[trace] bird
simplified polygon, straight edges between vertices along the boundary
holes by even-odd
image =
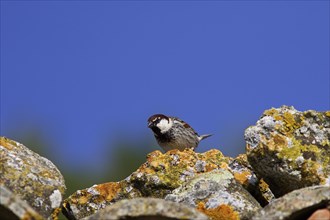
[[[187,148],[194,150],[198,145],[200,141],[206,138],[211,136],[212,134],[199,135],[191,126],[182,120],[176,117],[168,116],[161,114],[154,114],[148,118],[148,126],[152,131],[158,143],[162,148],[166,152],[170,150],[177,149],[181,151]]]

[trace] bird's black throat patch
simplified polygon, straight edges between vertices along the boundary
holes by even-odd
[[[154,126],[150,127],[153,132],[154,132],[155,136],[157,135],[157,136],[161,134],[160,130],[157,126]]]
[[[170,132],[161,133],[160,129],[156,126],[152,127],[151,128],[154,133],[154,135],[158,142],[165,143],[171,142],[173,139],[173,137]]]
[[[163,143],[167,143],[173,141],[173,137],[171,136],[169,132],[166,132],[166,133],[158,135],[158,136],[155,135],[156,138],[158,142]]]

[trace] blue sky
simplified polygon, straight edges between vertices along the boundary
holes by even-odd
[[[20,141],[24,133],[37,128],[51,145],[50,151],[57,164],[65,164],[76,169],[93,164],[96,170],[102,167],[102,161],[111,159],[111,155],[105,155],[104,147],[121,137],[133,142],[142,138],[150,139],[154,150],[159,149],[146,125],[147,118],[152,114],[161,113],[177,116],[186,121],[200,134],[213,132],[214,136],[202,142],[198,149],[199,153],[216,147],[227,155],[234,156],[244,151],[243,130],[255,123],[265,109],[285,105],[292,105],[299,110],[315,109],[321,111],[329,110],[329,1],[159,1],[1,1],[1,135]]]

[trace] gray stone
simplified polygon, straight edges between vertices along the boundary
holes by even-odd
[[[65,189],[66,189],[63,176],[61,174],[54,164],[47,159],[30,150],[23,145],[14,141],[0,136],[0,185],[4,186],[10,190],[15,195],[24,200],[36,211],[44,218],[49,218],[54,211],[60,207]]]
[[[173,191],[172,194],[167,195],[164,199],[176,202],[186,204],[192,207],[195,207],[206,214],[210,217],[216,217],[220,219],[247,219],[259,209],[260,207],[259,203],[237,182],[232,174],[227,170],[223,170],[219,169],[208,173],[198,175],[190,180],[189,181]]]
[[[0,185],[0,213],[1,219],[11,220],[24,219],[28,219],[41,220],[44,218],[36,212],[29,204],[12,193],[9,189],[2,185]]]
[[[248,161],[247,158],[246,154],[240,154],[229,163],[230,172],[234,175],[235,179],[257,200],[260,204],[261,206],[265,206],[266,205],[274,199],[276,198],[270,189],[269,186],[262,178],[258,178],[256,174],[251,166]]]
[[[123,199],[131,199],[139,197],[144,197],[163,198],[188,180],[200,172],[207,172],[222,167],[228,167],[231,158],[226,157],[218,150],[213,149],[203,153],[197,153],[190,149],[182,151],[176,149],[163,154],[159,151],[155,151],[148,154],[146,162],[142,164],[139,168],[125,179],[118,182],[112,182],[97,184],[85,189],[78,190],[63,202],[63,214],[69,218],[79,219],[93,214],[102,209]]]
[[[287,194],[282,197],[275,200],[268,205],[264,208],[260,210],[253,216],[252,220],[261,220],[265,219],[270,220],[293,219],[307,219],[315,211],[322,208],[325,208],[330,205],[330,187],[324,186],[312,186],[293,191]]]
[[[262,177],[268,185],[277,198],[293,190],[314,185],[330,185],[330,111],[324,112],[311,111],[300,112],[292,107],[283,106],[280,108],[273,108],[264,112],[261,118],[257,121],[256,125],[246,129],[245,136],[248,161],[258,176]]]
[[[150,198],[134,198],[136,199],[122,200],[107,207],[88,217],[84,218],[84,220],[89,220],[110,219],[114,220],[119,219],[176,219],[191,219],[206,220],[209,218],[203,214],[199,212],[195,209],[185,205],[163,200],[164,199]]]

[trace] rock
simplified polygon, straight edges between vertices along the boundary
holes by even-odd
[[[128,177],[124,180],[117,182],[113,182],[95,185],[87,189],[79,190],[64,201],[63,206],[63,212],[69,218],[82,218],[88,216],[105,207],[123,199],[129,199],[141,197],[146,197],[163,198],[184,183],[198,174],[202,173],[206,173],[216,169],[226,169],[233,173],[235,178],[242,184],[253,192],[260,191],[259,186],[260,182],[252,171],[248,168],[246,157],[241,156],[241,159],[234,160],[231,158],[223,156],[221,152],[217,150],[211,150],[204,153],[197,153],[189,149],[183,151],[175,150],[169,151],[163,154],[159,151],[154,151],[147,156],[147,161]],[[260,196],[263,193],[259,192]]]
[[[64,200],[63,205],[62,211],[65,216],[69,219],[80,219],[91,215],[97,212],[98,210],[103,209],[108,205],[110,205],[122,199],[129,198],[141,197],[140,193],[136,191],[136,196],[133,192],[137,190],[129,186],[127,182],[122,181],[120,182],[112,182],[96,185],[86,189],[79,190],[73,194],[68,198]]]
[[[95,185],[87,189],[79,190],[64,201],[63,206],[63,212],[69,219],[74,218],[79,219],[88,216],[105,207],[123,199],[129,199],[141,197],[146,197],[163,198],[173,190],[192,177],[199,173],[207,172],[221,167],[228,168],[228,163],[231,159],[223,156],[221,152],[217,150],[213,150],[203,153],[197,153],[189,149],[183,151],[175,150],[169,151],[164,154],[159,151],[154,151],[147,156],[147,161],[128,177],[120,182],[112,182]]]
[[[268,203],[272,201],[275,197],[271,190],[270,190],[269,186],[263,179],[259,179],[256,175],[248,161],[247,158],[246,154],[241,154],[230,162],[229,167],[235,178],[245,189],[249,191],[252,196],[263,206],[267,205]]]
[[[283,106],[280,108],[267,110],[257,122],[255,126],[248,127],[245,132],[245,139],[247,143],[247,156],[249,162],[258,176],[262,177],[269,185],[276,198],[296,189],[314,185],[330,185],[330,111],[324,112],[308,111],[304,112],[300,112],[292,107]]]
[[[84,220],[114,219],[179,219],[191,219],[206,220],[209,218],[203,214],[199,212],[195,209],[185,205],[163,200],[164,199],[152,198],[136,198],[134,199],[128,199],[122,200],[97,212],[97,213],[86,218]]]
[[[267,206],[256,213],[252,218],[252,220],[258,220],[265,219],[270,220],[293,219],[306,219],[315,211],[319,209],[326,208],[330,203],[330,187],[326,186],[311,186],[305,188],[299,189],[291,192],[287,194],[282,197],[275,200]]]
[[[190,149],[186,149],[185,151],[173,150],[166,152],[168,153],[163,154],[159,151],[155,151],[148,155],[147,160],[140,168],[129,177],[129,182],[140,191],[143,196],[149,197],[163,198],[174,189],[180,186],[185,182],[193,177],[197,174],[211,171],[212,170],[221,168],[225,169],[229,169],[228,165],[232,159],[224,156],[220,151],[214,149],[203,153],[197,153]]]
[[[30,150],[23,145],[14,141],[0,136],[0,185],[10,190],[11,192],[22,200],[25,200],[28,204],[30,206],[44,218],[50,218],[51,214],[60,207],[63,196],[66,188],[65,186],[64,179],[60,172],[53,163]]]
[[[12,193],[8,188],[2,185],[0,185],[0,215],[2,219],[10,220],[23,219],[29,219],[40,220],[45,219],[35,211],[29,204],[22,200],[17,196]]]
[[[247,219],[259,209],[260,207],[259,203],[236,181],[234,177],[229,171],[220,169],[207,173],[198,175],[188,181],[168,195],[164,198],[167,200],[186,204],[192,207],[196,207],[199,211],[203,212],[212,219]]]

